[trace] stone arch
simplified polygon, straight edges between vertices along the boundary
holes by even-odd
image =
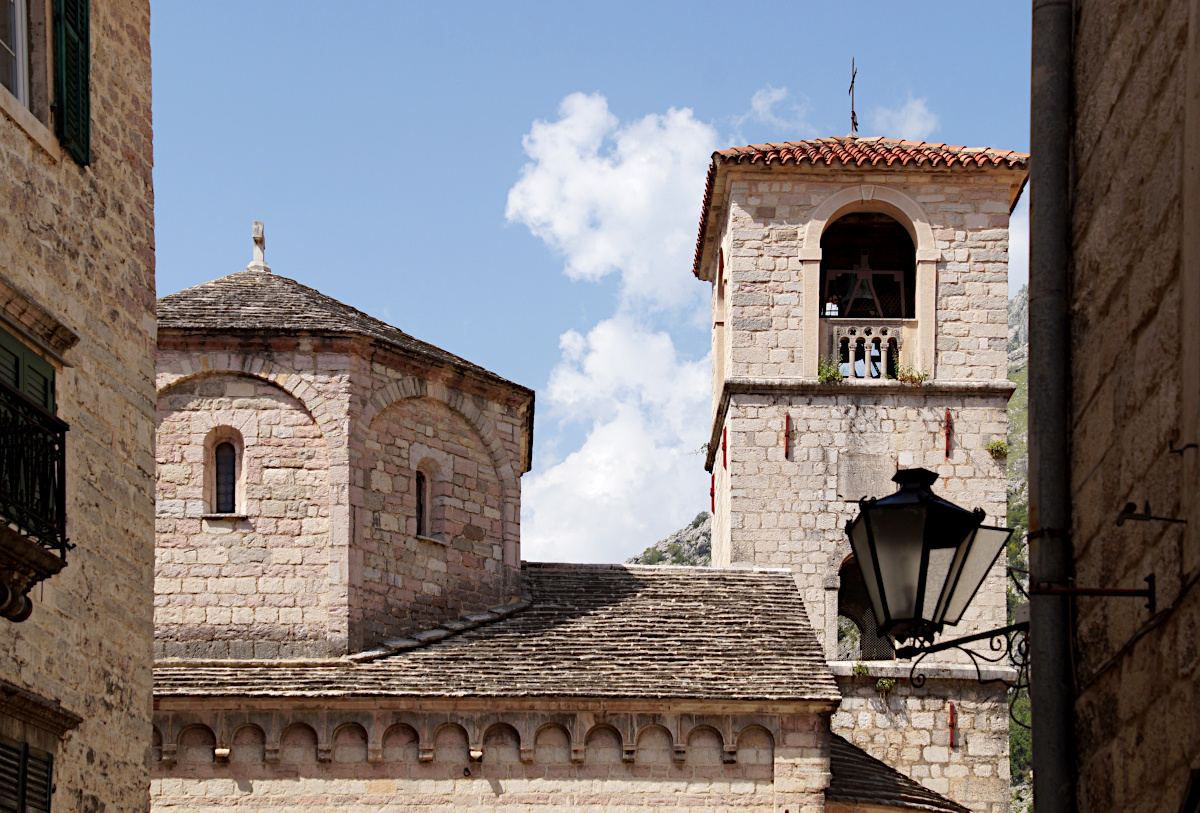
[[[622,741],[620,734],[615,727],[605,724],[598,724],[589,730],[585,738],[585,762],[596,764],[617,764],[623,762]]]
[[[214,762],[216,741],[214,733],[208,726],[201,724],[187,726],[179,733],[178,763],[203,764]]]
[[[260,763],[264,762],[266,737],[262,728],[254,724],[245,724],[235,730],[231,739],[230,761],[234,763]]]
[[[326,398],[312,385],[296,373],[258,356],[233,353],[202,353],[180,361],[182,372],[160,372],[156,374],[156,395],[161,396],[172,387],[194,378],[216,375],[240,375],[261,380],[279,387],[298,401],[321,430],[322,436],[331,452],[335,447],[333,438],[343,438],[346,434],[345,427],[333,417],[326,405]]]
[[[442,763],[465,764],[469,762],[470,756],[467,731],[461,726],[455,723],[445,723],[436,730],[433,737],[435,761]]]
[[[672,762],[674,750],[673,738],[667,728],[657,724],[650,724],[642,728],[638,733],[636,742],[635,761],[641,764],[649,764],[666,765]]]
[[[312,727],[304,723],[293,723],[282,732],[279,751],[279,762],[286,764],[294,764],[315,763],[317,759],[317,749],[318,741],[316,733]]]
[[[768,765],[773,763],[774,755],[774,739],[769,731],[761,726],[751,725],[741,730],[737,738],[737,760],[738,764]]]
[[[711,726],[703,725],[694,727],[688,734],[687,743],[686,764],[697,766],[710,766],[723,764],[723,739],[719,731]]]
[[[427,397],[438,401],[462,416],[477,433],[492,457],[495,470],[505,488],[515,483],[516,471],[493,423],[464,393],[441,384],[409,376],[391,383],[374,393],[369,402],[356,421],[356,431],[363,436],[367,433],[373,420],[397,402],[413,398]]]
[[[803,260],[821,259],[810,254],[814,250],[819,252],[821,237],[828,225],[843,215],[852,212],[877,211],[893,217],[909,232],[917,251],[917,260],[935,259],[927,254],[923,256],[922,250],[936,251],[931,225],[925,212],[917,202],[899,190],[886,186],[863,184],[844,189],[829,197],[813,210],[806,225],[804,245],[807,250]]]
[[[419,753],[419,738],[417,732],[412,726],[402,723],[390,726],[385,732],[382,740],[383,748],[383,754],[385,762],[401,762],[414,763],[418,761]]]
[[[483,737],[482,762],[496,764],[520,764],[520,735],[514,727],[505,723],[497,723],[488,728]]]
[[[534,736],[535,748],[535,761],[540,764],[566,764],[570,762],[571,756],[571,742],[570,735],[564,727],[556,723],[547,723],[539,728]]]
[[[350,722],[340,726],[335,730],[332,740],[332,761],[336,763],[359,763],[367,761],[368,753],[368,739],[366,730],[358,723]]]
[[[454,412],[462,416],[477,434],[487,450],[501,487],[503,504],[501,513],[502,535],[505,545],[505,563],[511,567],[519,567],[519,549],[510,544],[511,524],[507,507],[516,505],[519,498],[519,475],[491,420],[463,393],[438,382],[408,376],[392,382],[375,392],[355,422],[354,432],[356,437],[367,437],[374,419],[400,401],[416,398],[429,398],[439,402]]]

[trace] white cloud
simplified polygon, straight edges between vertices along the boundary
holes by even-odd
[[[531,560],[574,561],[620,561],[683,525],[707,506],[708,477],[695,450],[707,440],[709,361],[681,361],[669,334],[645,328],[629,315],[618,315],[597,324],[586,336],[570,330],[560,340],[564,358],[554,369],[540,406],[556,420],[590,425],[583,446],[547,468],[526,475],[523,481],[522,544],[524,557]]]
[[[793,140],[809,137],[813,134],[813,128],[806,118],[809,108],[807,103],[793,103],[785,109],[780,109],[789,98],[789,92],[786,87],[776,88],[769,85],[756,91],[751,100],[751,107],[749,111],[733,119],[734,132],[729,140],[736,144],[743,144],[747,141],[741,133],[747,122],[763,125],[778,131],[784,139]]]
[[[871,126],[875,133],[886,137],[920,141],[926,140],[937,130],[940,118],[929,109],[926,98],[917,99],[910,96],[905,104],[897,108],[878,107],[872,113]]]
[[[565,256],[565,273],[574,280],[594,280],[619,272],[625,303],[658,308],[694,304],[700,289],[688,271],[695,240],[699,204],[710,156],[719,143],[715,129],[695,119],[690,109],[670,109],[665,115],[651,114],[623,126],[610,111],[603,95],[574,93],[562,100],[557,121],[535,121],[522,143],[530,160],[521,170],[521,177],[509,192],[506,214],[509,221],[523,223],[535,235]]]
[[[1022,285],[1027,284],[1029,280],[1029,192],[1027,188],[1010,219],[1009,230],[1009,296],[1015,295]]]

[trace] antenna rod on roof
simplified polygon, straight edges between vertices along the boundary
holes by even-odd
[[[265,237],[263,220],[255,220],[252,226],[252,237],[254,245],[253,252],[253,259],[246,269],[259,271],[270,272],[270,268],[265,261]]]
[[[852,77],[849,89],[851,112],[851,130],[850,137],[857,137],[858,125],[855,109],[854,93],[855,89],[856,71],[855,61],[852,56]]]

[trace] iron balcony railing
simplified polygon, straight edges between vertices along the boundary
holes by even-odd
[[[65,487],[65,440],[68,424],[42,408],[4,381],[0,381],[0,521],[43,546],[56,551],[64,559],[70,546],[66,534]]]

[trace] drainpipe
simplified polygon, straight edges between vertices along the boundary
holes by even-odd
[[[1029,499],[1031,584],[1069,585],[1074,569],[1070,534],[1069,405],[1070,338],[1069,325],[1070,210],[1073,0],[1033,0],[1030,210]],[[1035,810],[1058,813],[1074,812],[1074,693],[1071,622],[1069,596],[1032,595],[1030,605],[1032,753]]]

